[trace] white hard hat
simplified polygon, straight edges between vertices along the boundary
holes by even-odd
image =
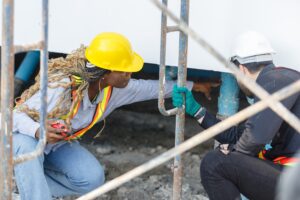
[[[272,54],[276,54],[274,50],[271,46],[268,40],[261,34],[257,32],[253,31],[249,31],[239,36],[236,41],[233,50],[231,57],[231,60],[238,60],[240,64],[244,64],[254,62],[260,62],[269,61],[273,60]]]

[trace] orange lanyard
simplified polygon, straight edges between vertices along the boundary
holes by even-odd
[[[104,96],[103,94],[103,100],[99,103],[98,104],[94,114],[93,119],[90,124],[86,127],[72,134],[72,135],[65,138],[63,139],[66,140],[72,140],[77,139],[79,138],[95,125],[102,116],[107,106],[111,96],[112,88],[113,87],[109,86],[103,89]],[[78,111],[80,106],[80,102],[78,102],[78,103],[74,108],[68,115],[71,114],[72,116],[72,118],[76,115]]]

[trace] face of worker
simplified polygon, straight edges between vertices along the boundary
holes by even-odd
[[[106,83],[111,86],[118,88],[125,88],[128,84],[131,77],[132,72],[125,72],[115,71],[111,71],[111,72],[105,75]]]
[[[244,93],[245,95],[251,98],[254,97],[253,93],[245,86],[242,84],[240,80],[237,80],[239,87]],[[246,76],[250,77],[249,74],[249,72],[246,67],[245,67],[241,65],[240,64],[239,68],[242,73]]]

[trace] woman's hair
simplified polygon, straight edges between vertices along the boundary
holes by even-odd
[[[86,67],[87,61],[85,57],[85,51],[86,47],[82,46],[74,51],[65,58],[61,57],[49,60],[48,65],[48,88],[56,88],[61,87],[65,88],[64,92],[60,96],[54,108],[48,113],[47,118],[50,119],[56,119],[66,116],[65,123],[70,126],[71,115],[67,115],[73,110],[75,105],[82,100],[83,96],[83,92],[89,85],[89,83],[96,81],[108,71],[100,68],[99,67],[89,68]],[[39,121],[39,112],[35,109],[29,108],[24,102],[34,95],[38,91],[40,90],[40,75],[38,74],[35,79],[35,83],[28,89],[24,91],[18,99],[16,109],[20,112],[24,112],[35,121]],[[77,77],[77,81],[72,80],[69,82],[62,81],[63,79],[68,78],[70,79],[73,75]],[[72,98],[72,91],[76,93]]]

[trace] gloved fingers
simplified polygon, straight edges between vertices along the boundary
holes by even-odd
[[[173,100],[173,106],[178,107],[182,107],[183,103],[183,101],[179,99],[175,99],[177,100]]]
[[[173,92],[180,93],[187,93],[185,92],[190,91],[185,87],[179,87],[179,86],[175,84],[173,87]]]
[[[190,91],[185,87],[177,87],[177,91],[181,93],[186,93]]]

